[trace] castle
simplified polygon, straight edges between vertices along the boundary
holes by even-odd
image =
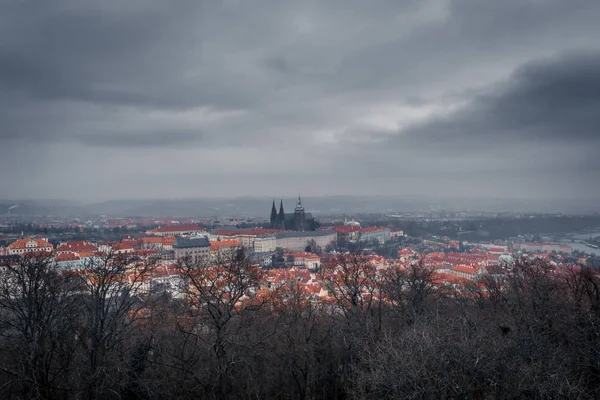
[[[270,219],[270,228],[275,229],[301,231],[312,231],[316,230],[317,225],[314,218],[311,213],[305,212],[300,196],[298,196],[297,204],[293,213],[286,213],[285,214],[282,199],[280,205],[279,212],[277,212],[274,199],[273,201]]]

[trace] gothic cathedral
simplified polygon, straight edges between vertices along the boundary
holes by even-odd
[[[298,196],[298,200],[295,209],[293,213],[285,213],[282,200],[281,199],[279,212],[277,212],[274,199],[273,201],[270,219],[270,228],[274,229],[300,231],[314,231],[316,228],[316,223],[314,218],[311,213],[305,212],[300,196]]]

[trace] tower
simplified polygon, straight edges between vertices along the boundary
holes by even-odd
[[[300,195],[298,195],[298,199],[295,211],[299,211],[304,212],[304,208],[303,208],[301,199]]]
[[[274,200],[273,200],[271,209],[270,220],[270,229],[287,230],[292,230],[304,232],[305,231],[314,231],[318,226],[311,212],[306,212],[302,202],[301,196],[299,194],[296,205],[293,213],[285,213],[282,199],[280,202],[279,210],[278,212]]]
[[[277,210],[276,208],[274,199],[273,198],[272,208],[270,218],[270,228],[273,229],[275,228],[277,221]]]
[[[278,213],[276,228],[285,230],[286,229],[285,222],[285,214],[282,200],[281,200],[280,204],[279,215]]]
[[[294,220],[295,230],[300,231],[304,231],[308,229],[306,229],[305,216],[305,211],[303,205],[302,207],[302,203],[300,195],[298,197],[298,201],[296,207],[294,211]]]

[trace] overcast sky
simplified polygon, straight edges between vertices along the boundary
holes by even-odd
[[[568,198],[600,197],[600,0],[389,0],[265,1],[218,0],[0,0],[0,197],[72,198],[84,200],[254,195],[405,194],[531,198],[545,197]]]

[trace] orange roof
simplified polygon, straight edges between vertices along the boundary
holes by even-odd
[[[127,242],[121,242],[116,244],[113,248],[114,250],[118,250],[133,249],[133,243],[129,241],[125,241]]]
[[[281,230],[271,229],[259,228],[252,228],[248,229],[217,229],[215,232],[216,235],[221,236],[237,236],[241,235],[260,236],[267,235],[284,232],[286,231]]]
[[[78,254],[81,258],[95,256],[99,256],[101,253],[99,251],[96,251],[92,252],[78,252]]]
[[[142,243],[147,244],[162,244],[163,242],[163,238],[161,237],[143,237],[142,239]]]
[[[389,230],[389,228],[379,226],[381,227],[370,227],[362,228],[360,229],[361,233],[376,232],[378,231]]]
[[[359,226],[347,225],[340,225],[342,226],[338,226],[322,227],[317,230],[325,231],[326,230],[333,230],[337,232],[338,233],[350,233],[360,231],[360,227]]]
[[[161,226],[157,228],[150,231],[150,232],[161,233],[172,233],[176,232],[197,231],[201,231],[202,229],[196,224],[181,224],[179,225],[175,225]]]
[[[477,270],[474,267],[470,266],[462,265],[458,265],[451,268],[452,272],[453,271],[468,273],[475,274]]]
[[[10,244],[8,248],[12,250],[20,249],[33,248],[53,248],[53,245],[43,239],[31,238],[26,239],[20,239]],[[34,242],[36,246],[27,246],[29,242]]]
[[[210,242],[211,251],[216,251],[221,249],[226,248],[238,247],[240,244],[240,242],[236,240],[223,240],[221,241],[216,241]]]
[[[80,260],[80,257],[75,254],[76,253],[69,252],[65,252],[60,254],[56,257],[56,261],[58,262],[65,261],[75,261]]]
[[[85,241],[71,241],[62,244],[57,247],[56,251],[59,252],[71,251],[76,252],[94,252],[98,250],[96,246],[89,242]]]
[[[164,237],[156,236],[151,236],[149,237],[145,237],[141,238],[141,243],[144,244],[168,245],[173,245],[177,239],[173,236],[168,236]]]
[[[460,277],[450,274],[438,273],[433,276],[433,280],[436,285],[442,285],[446,283],[463,285],[471,283],[465,278]]]
[[[291,253],[286,255],[286,256],[290,256],[295,258],[314,259],[319,259],[320,261],[320,256],[317,255],[313,253],[303,252],[299,252],[297,253]]]

